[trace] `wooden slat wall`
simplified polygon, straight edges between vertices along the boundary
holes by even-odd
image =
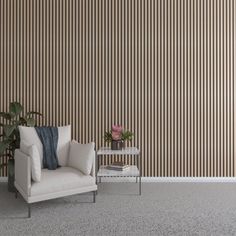
[[[96,141],[97,147],[104,145],[102,138],[105,131],[110,129],[112,124],[118,123],[135,132],[135,138],[131,145],[137,145],[141,150],[143,158],[143,176],[235,176],[236,171],[235,160],[235,42],[236,0],[83,0],[0,0],[0,111],[6,111],[10,101],[20,101],[27,110],[38,110],[45,115],[39,124],[54,125],[72,124],[73,128],[72,137],[82,142]]]

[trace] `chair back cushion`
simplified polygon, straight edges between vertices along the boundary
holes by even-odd
[[[58,136],[59,134],[58,141],[57,151],[58,157],[59,165],[63,166],[67,166],[69,152],[71,137],[71,126],[69,125],[67,126],[58,127]],[[21,143],[23,141],[28,144],[26,145],[31,145],[35,144],[37,147],[40,156],[41,162],[41,166],[43,166],[43,147],[41,142],[34,127],[31,127],[19,126],[20,136]]]

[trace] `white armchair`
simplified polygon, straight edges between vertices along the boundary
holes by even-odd
[[[86,175],[75,166],[68,166],[68,161],[65,161],[66,159],[58,153],[59,162],[61,167],[55,170],[41,169],[41,178],[40,182],[36,182],[32,180],[31,168],[32,160],[30,156],[24,153],[19,148],[15,152],[15,185],[16,189],[23,197],[28,204],[28,217],[31,217],[31,211],[30,204],[41,201],[77,194],[88,192],[93,192],[93,202],[95,202],[96,193],[97,189],[95,171],[95,151],[93,151],[93,159],[92,166],[90,174]],[[70,142],[62,142],[62,139],[65,139],[65,135],[60,137],[60,133],[63,133],[59,131],[58,152],[62,151],[65,155],[66,152],[69,157]],[[30,142],[29,145],[35,143],[36,136],[29,138]],[[21,138],[27,139],[24,135],[24,130],[21,134]],[[68,150],[65,152],[65,147]],[[31,130],[34,134],[35,135],[34,131]],[[62,160],[62,166],[60,160]],[[28,129],[33,129],[31,128],[25,128]],[[16,196],[17,198],[17,191]]]

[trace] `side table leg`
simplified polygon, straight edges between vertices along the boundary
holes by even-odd
[[[139,183],[139,195],[141,195],[141,183],[142,169],[142,155],[140,154],[139,162],[140,166],[139,164],[140,170]]]
[[[31,218],[31,204],[29,203],[27,203],[28,207],[28,218]]]
[[[96,185],[98,185],[98,177],[96,175]],[[95,191],[97,196],[98,193],[98,190]]]
[[[93,203],[97,202],[96,201],[96,199],[97,191],[93,191]]]
[[[98,177],[97,174],[98,176],[99,165],[98,154],[97,156],[96,146],[95,148],[95,164],[96,178],[96,185],[98,185]],[[96,194],[97,196],[98,192],[96,189]]]
[[[139,195],[141,195],[141,175],[139,178]]]

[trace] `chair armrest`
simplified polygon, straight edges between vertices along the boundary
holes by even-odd
[[[31,180],[31,162],[30,157],[25,154],[18,149],[16,149],[15,152],[15,183],[16,187],[21,194],[28,196],[30,196]],[[23,194],[22,192],[23,190]]]

